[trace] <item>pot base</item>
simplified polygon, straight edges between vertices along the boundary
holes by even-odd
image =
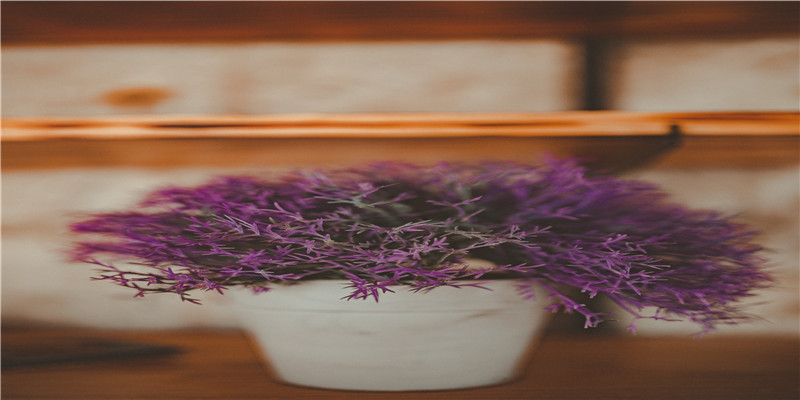
[[[246,299],[242,319],[264,351],[266,358],[278,380],[299,386],[346,390],[377,391],[408,391],[457,389],[495,385],[512,380],[517,377],[532,340],[541,328],[541,318],[547,314],[536,301],[523,300],[514,290],[512,281],[496,281],[488,284],[494,291],[471,288],[438,288],[428,293],[410,293],[401,288],[397,292],[383,294],[379,303],[372,300],[341,301],[344,291],[342,281],[312,281],[296,285],[277,288],[261,296],[240,292],[235,294],[237,300]],[[316,288],[326,292],[332,284],[337,290],[335,296],[325,296],[325,304],[312,306],[308,294]],[[295,299],[284,305],[284,294]],[[263,306],[252,305],[255,298],[263,302]]]

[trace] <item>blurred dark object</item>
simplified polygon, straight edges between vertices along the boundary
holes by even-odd
[[[539,37],[586,38],[718,36],[740,36],[772,34],[797,34],[800,3],[780,1],[666,2],[554,2],[485,2],[224,2],[165,2],[143,1],[67,2],[14,1],[2,3],[2,44],[164,42],[298,40],[432,40],[455,39],[517,39]]]
[[[180,353],[179,348],[172,346],[117,340],[89,334],[81,334],[69,331],[52,330],[47,336],[37,335],[35,330],[31,335],[20,334],[21,330],[14,330],[14,334],[8,335],[4,329],[3,336],[2,355],[0,363],[3,370],[19,368],[89,362],[93,361],[165,356]]]

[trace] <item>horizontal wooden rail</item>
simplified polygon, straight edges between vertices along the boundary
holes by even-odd
[[[800,3],[788,1],[610,1],[480,1],[474,2],[430,1],[346,1],[340,2],[248,1],[169,2],[151,1],[66,1],[52,2],[30,1],[2,1],[2,41],[4,45],[27,44],[123,43],[138,42],[213,42],[284,40],[419,40],[512,39],[550,37],[568,38],[585,37],[685,37],[712,36],[797,35]]]
[[[62,139],[142,139],[169,138],[392,138],[489,137],[538,137],[553,136],[566,137],[607,136],[655,136],[669,134],[673,126],[678,126],[681,133],[688,135],[723,135],[792,136],[798,134],[799,114],[790,112],[714,113],[643,113],[608,111],[577,111],[556,113],[418,114],[335,114],[252,116],[182,116],[167,115],[39,118],[9,118],[2,121],[2,142]]]
[[[328,165],[395,159],[416,162],[487,159],[532,160],[543,153],[584,157],[607,169],[623,170],[662,158],[677,165],[728,165],[763,166],[797,164],[800,114],[788,112],[760,113],[639,113],[606,111],[534,114],[516,113],[470,114],[366,114],[332,115],[218,116],[174,116],[168,115],[6,119],[2,121],[2,164],[3,169],[123,166],[159,167],[194,166]]]

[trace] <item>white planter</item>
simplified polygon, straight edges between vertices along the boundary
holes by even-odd
[[[512,280],[491,281],[486,286],[493,289],[441,287],[426,293],[414,293],[402,286],[393,288],[397,292],[381,294],[378,304],[373,300],[340,300],[348,293],[345,281],[313,280],[289,286],[277,286],[267,293],[255,295],[247,290],[230,290],[243,324],[258,342],[277,379],[287,383],[313,387],[349,390],[400,391],[452,389],[491,385],[509,381],[517,376],[549,312],[543,310],[541,302],[521,299],[514,286],[519,284]]]

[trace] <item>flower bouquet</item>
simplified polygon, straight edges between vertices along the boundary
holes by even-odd
[[[73,258],[100,266],[97,278],[133,289],[137,296],[167,291],[194,303],[193,291],[226,291],[240,286],[258,294],[308,282],[335,281],[346,288],[338,298],[380,303],[403,290],[422,297],[451,286],[485,293],[491,282],[513,282],[516,297],[541,301],[543,309],[581,313],[588,328],[615,317],[585,306],[588,298],[603,296],[639,318],[690,319],[706,332],[718,324],[734,324],[748,318],[736,303],[772,281],[763,269],[758,246],[753,243],[754,232],[713,211],[694,210],[671,202],[652,184],[590,173],[573,160],[550,160],[532,166],[512,162],[444,163],[428,167],[392,162],[349,168],[294,172],[278,176],[221,177],[198,187],[168,187],[149,194],[135,210],[95,215],[71,226],[72,231],[83,235],[103,234],[77,243],[72,252]],[[641,310],[657,310],[647,316]],[[268,301],[270,293],[258,296]]]

